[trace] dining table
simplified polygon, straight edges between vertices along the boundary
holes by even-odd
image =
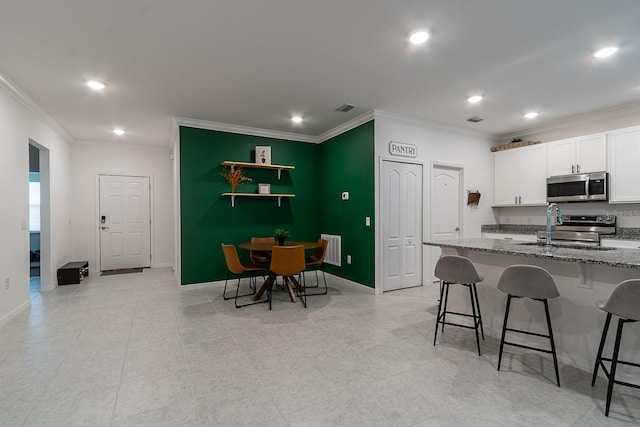
[[[270,243],[247,242],[238,244],[238,247],[245,250],[271,252],[274,246],[278,246],[278,242]],[[294,287],[300,292],[304,292],[304,290],[296,278],[292,276],[283,277],[284,285],[288,292],[292,302],[296,302],[296,297]],[[253,298],[254,302],[260,300],[265,291],[270,290],[276,282],[277,277],[272,272],[257,292]],[[319,243],[310,241],[298,241],[286,240],[282,246],[297,246],[302,245],[305,250],[316,249]]]

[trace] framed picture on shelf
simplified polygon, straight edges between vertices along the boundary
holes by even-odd
[[[258,185],[258,194],[270,194],[270,184],[260,183]]]
[[[255,153],[255,160],[257,164],[270,165],[271,165],[271,147],[269,146],[256,146]]]

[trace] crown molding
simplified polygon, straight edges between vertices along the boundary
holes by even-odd
[[[71,145],[74,147],[80,147],[95,148],[97,147],[114,149],[112,148],[124,149],[141,150],[139,149],[170,153],[172,151],[172,147],[163,145],[162,146],[146,144],[140,144],[128,142],[114,141],[88,140],[75,140]]]
[[[64,140],[69,144],[73,143],[74,139],[64,128],[47,113],[32,99],[18,86],[7,77],[0,72],[0,88],[17,101],[60,136]]]
[[[490,133],[453,126],[443,124],[426,120],[394,113],[378,110],[374,110],[374,116],[376,120],[386,120],[396,122],[401,122],[412,126],[433,128],[453,133],[460,135],[484,138],[488,138],[492,140],[498,141],[497,135]]]
[[[374,111],[369,111],[341,125],[322,134],[317,137],[317,143],[321,143],[326,141],[348,131],[368,122],[374,119]]]
[[[525,135],[545,132],[555,130],[585,122],[636,113],[640,114],[640,103],[636,102],[623,104],[600,110],[564,117],[560,119],[548,121],[538,126],[525,128],[505,134],[501,135],[499,139],[504,140]]]
[[[300,142],[314,143],[318,143],[317,137],[301,134],[277,131],[244,126],[236,125],[182,117],[175,117],[176,123],[180,126],[233,133],[278,139],[289,140]]]

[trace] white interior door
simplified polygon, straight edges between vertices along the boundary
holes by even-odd
[[[150,266],[150,181],[148,177],[100,175],[99,180],[100,194],[99,211],[101,260],[100,271],[109,270]]]
[[[438,240],[455,239],[461,237],[461,227],[460,208],[462,199],[460,181],[461,183],[461,170],[458,168],[436,165],[432,168],[431,184],[432,182],[431,207],[431,240]],[[433,275],[433,269],[441,253],[440,248],[434,247],[430,247],[430,258],[431,262],[430,271],[430,276],[432,281],[437,279]]]
[[[383,291],[387,291],[422,285],[422,165],[387,161],[383,161],[381,175],[382,192],[381,196],[382,202],[383,254]]]

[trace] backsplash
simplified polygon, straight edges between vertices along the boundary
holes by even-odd
[[[594,215],[614,215],[617,219],[617,227],[622,228],[640,228],[640,204],[611,204],[603,202],[593,202],[591,203],[563,203],[559,204],[562,214],[569,215],[581,214]],[[505,225],[530,225],[546,226],[546,206],[536,206],[534,207],[511,207],[493,208],[496,224]]]

